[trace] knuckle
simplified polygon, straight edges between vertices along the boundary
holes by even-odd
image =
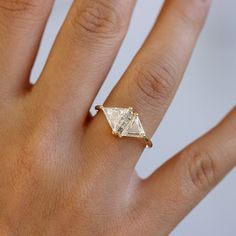
[[[164,104],[168,101],[172,94],[176,83],[176,72],[175,65],[169,60],[164,59],[154,64],[150,64],[142,66],[141,68],[137,70],[137,74],[135,78],[136,85],[138,89],[138,95],[140,99],[139,100],[154,106],[156,106],[156,103]]]
[[[109,35],[112,37],[117,36],[118,32],[123,32],[123,28],[122,19],[119,15],[115,7],[112,3],[106,0],[90,0],[78,10],[77,9],[74,17],[72,17],[72,25],[74,26],[75,30],[79,32],[81,38],[82,36],[86,37],[86,40],[92,38],[96,37],[96,40],[100,36],[101,38],[106,37],[106,39]]]
[[[31,9],[34,8],[34,3],[32,1],[22,0],[24,1],[14,0],[9,0],[7,1],[2,1],[0,2],[0,6],[1,10],[5,10],[11,12],[26,11]]]
[[[213,187],[217,180],[216,162],[214,156],[208,152],[201,152],[203,153],[198,153],[189,158],[187,162],[187,167],[190,179],[191,184],[197,188],[198,190],[203,191],[209,188]]]
[[[41,11],[41,10],[45,10],[41,8],[46,4],[42,4],[41,5],[42,1],[30,0],[9,0],[7,1],[0,1],[0,10],[5,14],[8,16],[9,14],[20,15],[24,15],[22,16],[28,15],[41,17],[45,11]],[[40,8],[40,11],[37,10]]]

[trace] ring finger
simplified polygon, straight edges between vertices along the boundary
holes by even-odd
[[[192,1],[178,0],[167,0],[162,10],[159,18],[151,33],[140,51],[134,59],[131,65],[126,72],[105,103],[105,106],[127,107],[132,106],[140,115],[142,122],[147,134],[151,136],[154,132],[159,124],[172,100],[189,60],[199,34],[204,24],[210,4],[209,0],[205,1],[191,0]],[[97,128],[96,132],[100,132],[105,137],[101,142],[101,148],[104,143],[104,139],[106,143],[109,142],[111,147],[118,147],[120,155],[124,156],[126,159],[125,164],[127,168],[127,161],[130,168],[133,168],[137,159],[143,150],[143,144],[134,139],[125,139],[117,141],[109,135],[105,135],[105,131],[108,127],[103,116],[99,114],[91,125],[92,132]],[[130,158],[126,158],[128,154]]]

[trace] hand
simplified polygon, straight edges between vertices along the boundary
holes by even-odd
[[[134,167],[144,148],[144,143],[137,139],[127,138],[119,139],[111,135],[111,131],[102,113],[93,117],[88,113],[92,103],[111,66],[127,30],[132,10],[135,4],[135,0],[79,0],[75,1],[60,32],[41,76],[35,86],[30,85],[28,79],[38,47],[53,1],[45,0],[0,1],[0,125],[0,235],[43,235],[53,236],[64,235],[140,236],[147,235],[168,235],[172,230],[225,175],[236,165],[236,108],[231,112],[220,125],[167,162],[148,179],[140,180],[134,172]],[[204,23],[210,4],[210,0],[167,0],[157,21],[146,42],[106,101],[105,106],[132,107],[139,112],[144,127],[149,137],[154,133],[165,113],[175,93],[189,59],[198,35]]]

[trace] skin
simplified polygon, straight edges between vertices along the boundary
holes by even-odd
[[[114,138],[102,112],[93,117],[88,113],[92,103],[110,69],[128,28],[135,0],[78,0],[74,2],[54,45],[45,67],[36,85],[30,85],[29,76],[38,48],[44,28],[53,4],[53,0],[0,0],[0,182],[0,235],[5,236],[76,235],[129,236],[156,235],[161,236],[168,235],[173,229],[236,164],[236,111],[235,107],[220,124],[167,162],[146,180],[139,179],[134,171],[134,167],[144,148],[144,143],[138,139]],[[199,34],[204,24],[210,5],[210,0],[167,0],[151,33],[123,76],[105,102],[106,106],[128,107],[133,106],[140,116],[148,136],[152,136],[160,123],[177,89],[186,67]]]

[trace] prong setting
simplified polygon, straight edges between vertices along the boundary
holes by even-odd
[[[114,131],[112,131],[112,134],[116,136],[118,136],[118,133]]]
[[[110,107],[105,107],[101,105],[95,107],[96,110],[100,111],[100,109],[104,113],[109,124],[112,129],[112,134],[117,137],[121,138],[124,137],[143,138],[147,147],[151,148],[152,147],[152,143],[151,141],[146,135],[140,120],[139,115],[138,113],[134,111],[133,107],[124,108]]]
[[[98,105],[94,108],[98,111],[101,110],[103,110],[104,106],[100,105]]]

